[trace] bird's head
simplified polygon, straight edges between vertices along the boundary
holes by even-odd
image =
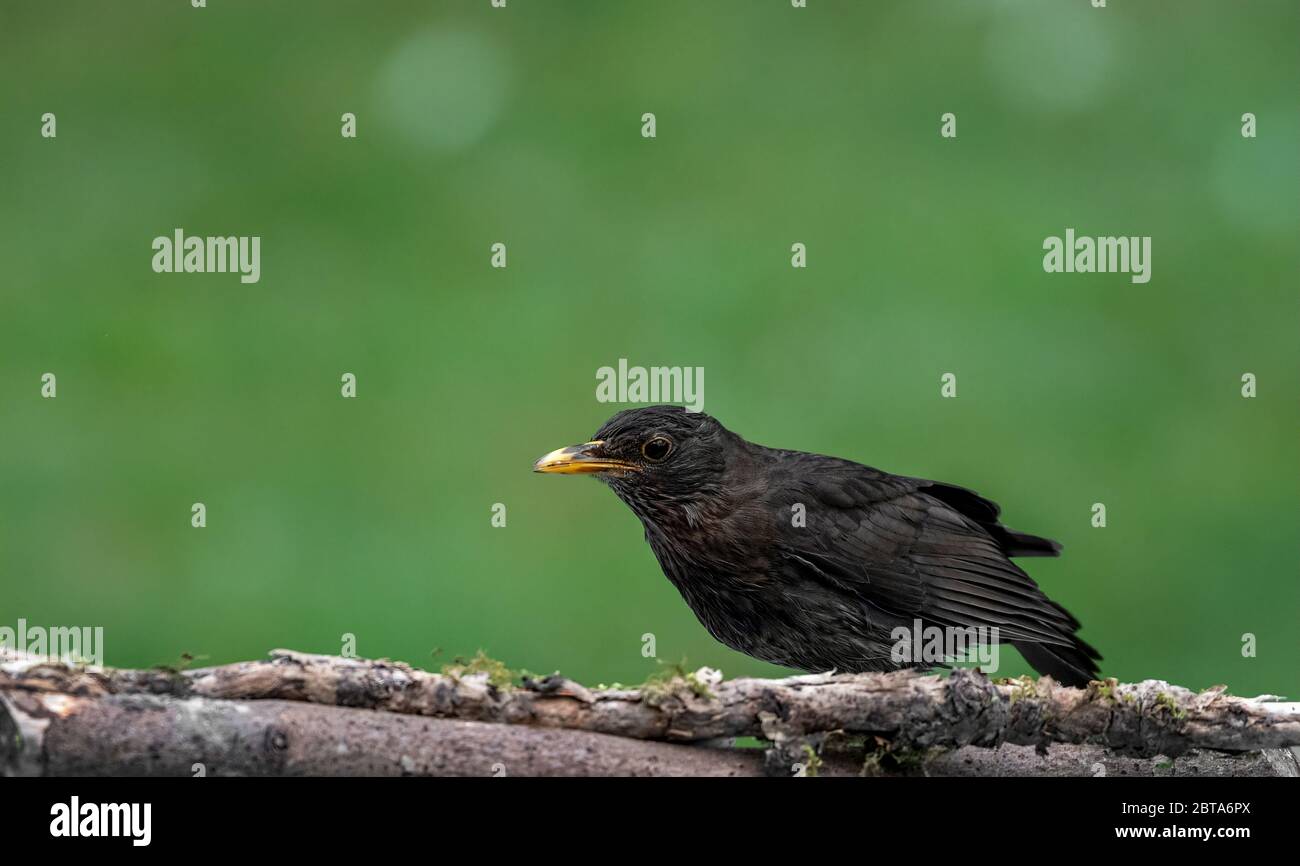
[[[684,508],[689,511],[719,494],[734,436],[708,415],[686,411],[683,407],[662,405],[620,411],[608,420],[587,443],[554,450],[534,462],[534,472],[553,474],[592,474],[609,485],[642,519],[656,520]]]

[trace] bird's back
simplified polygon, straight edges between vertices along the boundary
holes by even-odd
[[[894,630],[915,625],[982,629],[1016,645],[1035,668],[1067,683],[1084,683],[1096,674],[1097,652],[1074,635],[1080,624],[1062,607],[1049,599],[1011,556],[1058,556],[1061,546],[1050,540],[1012,530],[1000,524],[998,505],[963,487],[892,474],[840,458],[746,444],[730,464],[728,488],[737,494],[684,540],[679,533],[646,532],[663,569],[710,632],[728,646],[774,663],[809,670],[888,670],[901,667],[892,655]]]

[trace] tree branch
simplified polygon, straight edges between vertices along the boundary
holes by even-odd
[[[969,670],[942,677],[906,673],[814,676],[717,681],[708,670],[639,688],[591,690],[558,675],[512,687],[485,672],[426,673],[400,663],[311,655],[279,650],[270,659],[188,671],[97,669],[11,656],[0,664],[0,771],[9,774],[190,774],[195,763],[214,774],[699,775],[922,773],[937,775],[1079,774],[1300,775],[1295,755],[1283,747],[1300,744],[1300,704],[1227,696],[1221,689],[1198,693],[1155,680],[1135,684],[1095,683],[1085,690],[1060,687],[1049,679],[996,682]],[[766,749],[718,748],[732,738],[753,736],[770,741]]]

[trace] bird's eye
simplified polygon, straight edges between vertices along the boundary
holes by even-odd
[[[655,436],[644,443],[641,450],[646,459],[652,462],[659,462],[666,458],[672,450],[673,444],[667,437],[661,436]]]

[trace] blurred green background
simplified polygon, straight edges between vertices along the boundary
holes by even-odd
[[[183,651],[217,662],[260,657],[272,647],[339,653],[343,633],[356,634],[359,653],[433,667],[481,648],[510,665],[597,681],[637,682],[656,670],[640,639],[653,632],[661,659],[719,666],[729,675],[779,672],[714,643],[659,571],[635,518],[598,482],[531,475],[538,454],[588,437],[617,407],[595,402],[596,369],[618,362],[705,367],[705,410],[748,438],[970,486],[1001,503],[1009,526],[1062,540],[1065,557],[1026,565],[1049,593],[1080,617],[1110,676],[1300,694],[1300,364],[1300,52],[1300,5],[1286,2],[1111,2],[812,2],[800,11],[784,0],[613,2],[269,2],[3,2],[0,11],[0,624],[104,625],[110,665],[174,663]],[[1041,242],[1070,226],[1081,234],[1153,236],[1153,279],[1043,273]],[[261,235],[263,276],[153,274],[151,240],[180,227],[192,234]],[[939,398],[941,373],[958,375],[958,399]],[[489,247],[508,244],[509,268],[489,268]],[[40,398],[41,373],[58,374],[58,399]],[[958,139],[940,138],[940,114],[957,114]],[[808,244],[809,268],[790,268],[793,242]],[[340,397],[341,373],[358,375],[358,399]],[[340,137],[341,113],[357,114],[358,138]],[[208,505],[207,529],[189,526],[194,501]],[[1240,136],[1242,113],[1258,115],[1258,139]],[[1090,527],[1092,502],[1108,505],[1108,527]],[[658,139],[640,137],[645,111],[657,113]],[[57,139],[38,135],[44,112],[57,114]],[[1258,398],[1240,397],[1242,373],[1258,376]],[[507,504],[507,528],[489,525],[494,502]],[[1245,632],[1258,636],[1258,657],[1242,658]],[[1002,673],[1028,670],[1008,647]]]

